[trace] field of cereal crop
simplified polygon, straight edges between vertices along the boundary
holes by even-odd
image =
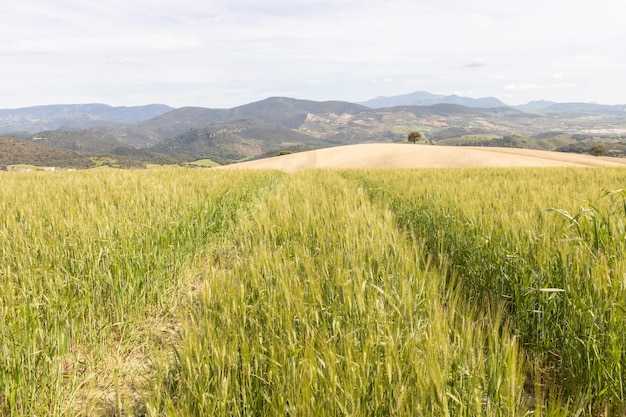
[[[623,370],[625,366],[626,274],[623,257],[626,234],[626,194],[621,190],[626,174],[621,168],[516,168],[306,171],[290,175],[273,171],[234,171],[174,168],[131,171],[100,169],[80,172],[0,173],[0,415],[104,415],[186,416],[191,415],[417,415],[434,416],[619,415],[626,411]]]

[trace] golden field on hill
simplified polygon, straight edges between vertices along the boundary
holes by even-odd
[[[536,150],[508,148],[439,146],[416,144],[362,144],[329,148],[251,161],[225,167],[231,169],[276,169],[292,172],[302,169],[329,168],[343,169],[354,168],[432,168],[455,167],[558,167],[626,166],[626,159]]]

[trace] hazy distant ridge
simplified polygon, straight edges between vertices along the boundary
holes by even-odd
[[[508,106],[498,99],[493,97],[476,98],[471,98],[454,95],[438,95],[422,91],[418,91],[412,93],[394,96],[385,97],[383,96],[368,100],[359,104],[372,108],[385,108],[401,106],[428,106],[438,104],[456,104],[469,107],[482,108],[490,108]]]
[[[153,104],[130,107],[114,107],[109,105],[97,104],[70,104],[37,106],[14,109],[0,109],[0,132],[24,131],[34,133],[39,131],[65,128],[78,129],[105,125],[107,123],[138,123],[159,116],[174,109],[170,106],[159,104]]]

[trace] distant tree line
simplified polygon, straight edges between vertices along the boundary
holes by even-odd
[[[483,141],[475,141],[464,143],[463,146],[491,147],[519,148],[523,148],[526,147],[527,138],[523,136],[519,135],[507,135],[500,138],[496,138]]]

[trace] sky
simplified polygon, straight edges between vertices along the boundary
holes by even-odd
[[[476,97],[496,97],[511,105],[542,99],[561,102],[597,102],[607,104],[626,104],[626,3],[622,0],[273,0],[0,0],[0,109],[50,104],[103,103],[121,107],[157,103],[178,107],[191,106],[228,108],[275,96],[323,101],[328,100],[363,101],[379,96],[390,96],[420,91]]]

